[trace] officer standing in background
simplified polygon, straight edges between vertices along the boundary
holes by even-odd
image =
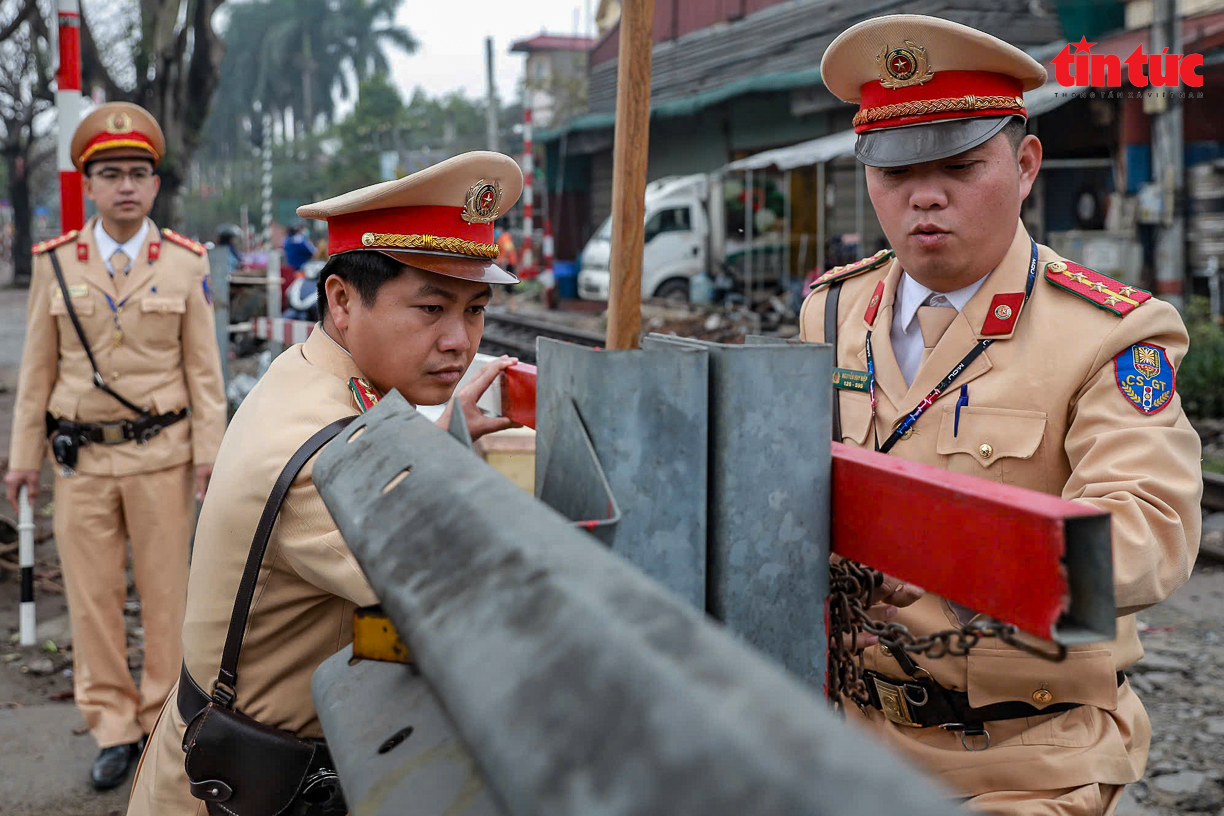
[[[131,103],[109,103],[96,108],[79,124],[72,141],[72,158],[99,213],[83,228],[35,246],[25,341],[17,391],[6,494],[15,507],[21,485],[34,497],[48,441],[58,464],[54,488],[54,531],[65,582],[73,644],[75,700],[100,750],[89,775],[96,789],[113,788],[124,779],[177,677],[195,498],[203,497],[225,426],[226,412],[204,248],[168,230],[160,230],[147,218],[160,186],[154,170],[164,151],[164,137],[150,113]],[[140,690],[129,671],[124,620],[129,540],[135,581],[141,598],[145,648]]]
[[[1150,740],[1150,721],[1122,671],[1143,656],[1133,614],[1164,599],[1188,578],[1199,544],[1201,481],[1199,438],[1184,416],[1174,383],[1189,340],[1176,309],[1144,292],[1061,258],[1032,239],[1018,217],[1041,164],[1042,144],[1026,132],[1023,92],[1043,85],[1047,72],[1024,52],[972,28],[926,16],[896,15],[867,20],[839,35],[822,58],[821,73],[827,88],[844,101],[858,103],[856,156],[865,164],[869,195],[892,249],[821,276],[802,308],[801,337],[835,346],[835,437],[842,442],[1083,503],[1111,515],[1118,633],[1114,642],[1073,648],[1063,663],[1048,662],[988,637],[966,657],[912,658],[871,645],[864,654],[871,705],[861,710],[867,724],[910,759],[964,794],[971,809],[990,814],[1112,814],[1125,784],[1142,778]],[[975,618],[974,611],[929,594],[891,613],[917,637],[960,627]]]

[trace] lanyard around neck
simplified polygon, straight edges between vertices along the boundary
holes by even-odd
[[[948,373],[922,401],[912,410],[883,443],[876,448],[881,452],[888,453],[892,448],[913,426],[921,416],[968,366],[993,342],[995,338],[986,338],[979,341]],[[871,330],[867,331],[865,346],[865,352],[867,360],[868,380],[871,409],[872,427],[875,428],[876,399],[874,386],[875,372],[871,340]],[[1030,237],[1031,255],[1023,303],[1029,299],[1035,283],[1038,258],[1038,250],[1035,240]]]

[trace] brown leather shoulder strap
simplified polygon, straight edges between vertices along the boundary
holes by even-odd
[[[233,608],[216,685],[212,695],[213,700],[227,707],[231,706],[236,695],[237,669],[243,639],[260,567],[280,508],[294,480],[307,461],[357,417],[353,415],[336,420],[314,434],[295,452],[278,477],[270,494],[256,529]]]

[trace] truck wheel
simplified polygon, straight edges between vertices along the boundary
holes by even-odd
[[[682,302],[687,303],[690,298],[690,288],[689,281],[684,278],[673,278],[665,281],[657,287],[654,297],[674,302]]]

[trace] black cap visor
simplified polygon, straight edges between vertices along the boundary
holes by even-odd
[[[377,251],[401,263],[446,276],[477,282],[493,284],[515,284],[519,282],[519,278],[491,261],[438,252],[389,249],[377,249]]]
[[[899,167],[947,158],[969,150],[982,144],[1000,132],[1010,119],[1022,117],[1003,116],[968,119],[946,120],[865,132],[856,137],[855,155],[864,165],[883,168]]]

